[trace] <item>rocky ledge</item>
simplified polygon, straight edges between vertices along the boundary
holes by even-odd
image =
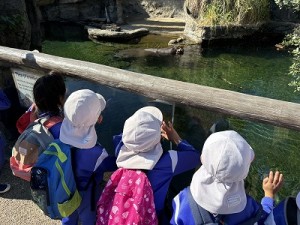
[[[144,36],[148,34],[149,30],[145,28],[131,29],[123,29],[119,27],[107,27],[104,29],[86,26],[85,28],[87,29],[89,38],[93,41],[110,40],[108,41],[122,42],[127,41]]]

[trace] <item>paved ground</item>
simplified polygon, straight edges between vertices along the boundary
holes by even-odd
[[[1,173],[0,182],[2,183],[6,182],[12,185],[10,192],[5,193],[0,195],[0,225],[53,225],[60,224],[60,221],[52,220],[43,214],[41,210],[31,201],[31,197],[30,193],[29,182],[24,181],[12,175],[8,162],[7,161]]]

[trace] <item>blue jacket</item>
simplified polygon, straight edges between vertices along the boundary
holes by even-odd
[[[97,185],[103,180],[103,176],[104,172],[113,171],[117,169],[116,162],[116,157],[112,156],[109,156],[105,149],[99,144],[95,144],[97,145],[92,148],[88,149],[75,149],[72,156],[73,164],[73,169],[76,181],[77,186],[79,191],[84,189],[89,181],[89,180],[95,170],[95,178]]]
[[[200,153],[193,148],[187,141],[181,141],[177,147],[177,151],[173,150],[165,151],[153,169],[146,172],[148,178],[150,182],[153,189],[154,198],[156,211],[159,217],[163,213],[164,209],[164,204],[165,200],[169,187],[171,181],[174,176],[195,168],[200,165]],[[124,143],[121,140],[122,136],[118,135],[113,138],[115,149],[116,157]]]
[[[173,215],[170,224],[175,225],[196,225],[193,216],[189,203],[188,198],[187,188],[184,188],[173,200]],[[247,204],[245,208],[242,212],[226,215],[223,217],[225,224],[232,225],[237,225],[246,220],[254,217],[259,208],[259,203],[256,202],[252,197],[247,195]],[[261,202],[263,209],[263,214],[261,218],[258,222],[258,224],[264,224],[264,222],[273,209],[273,199],[268,197],[264,197]]]
[[[74,149],[72,157],[72,165],[77,187],[80,192],[82,197],[82,201],[78,209],[68,217],[62,218],[62,225],[77,225],[79,220],[81,221],[82,225],[86,225],[95,224],[96,218],[96,202],[99,198],[102,191],[100,186],[100,182],[102,182],[104,172],[113,171],[117,169],[116,162],[116,157],[112,156],[109,156],[105,149],[99,144],[95,144],[97,145],[92,148],[88,149]],[[93,173],[95,173],[93,178],[91,179]]]
[[[62,122],[58,122],[58,123],[52,126],[49,130],[49,131],[52,135],[54,139],[59,139],[60,131],[60,129]]]

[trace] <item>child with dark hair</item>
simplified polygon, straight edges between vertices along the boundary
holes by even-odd
[[[25,114],[23,114],[17,122],[17,127],[20,133],[22,133],[30,123],[39,118],[43,118],[45,117],[53,119],[56,121],[62,120],[62,111],[63,105],[65,100],[66,88],[63,77],[59,74],[55,72],[49,73],[51,74],[40,77],[35,83],[33,89],[34,103]],[[61,123],[56,123],[50,130],[55,139],[59,137],[59,131]]]
[[[58,74],[52,74],[40,77],[35,83],[33,88],[33,92],[35,103],[30,110],[21,116],[17,122],[17,127],[20,133],[23,133],[16,142],[12,150],[12,155],[10,159],[10,166],[14,175],[28,181],[31,179],[30,170],[35,163],[39,154],[46,149],[47,145],[53,140],[59,138],[61,125],[63,119],[62,110],[65,100],[66,87],[62,76]],[[27,133],[25,130],[28,128]]]
[[[33,89],[34,100],[40,114],[41,113],[47,113],[51,115],[59,116],[65,100],[66,87],[62,76],[57,74],[53,72],[49,75],[44,76],[38,79],[35,83]]]

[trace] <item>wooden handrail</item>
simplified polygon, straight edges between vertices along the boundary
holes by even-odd
[[[47,71],[54,70],[70,76],[87,79],[107,86],[124,90],[142,95],[148,97],[182,104],[234,116],[245,119],[272,124],[278,126],[296,130],[300,130],[300,104],[261,97],[210,87],[189,83],[132,72],[111,67],[98,64],[39,53],[0,46],[0,61],[12,67],[24,67],[31,68],[42,71]]]

